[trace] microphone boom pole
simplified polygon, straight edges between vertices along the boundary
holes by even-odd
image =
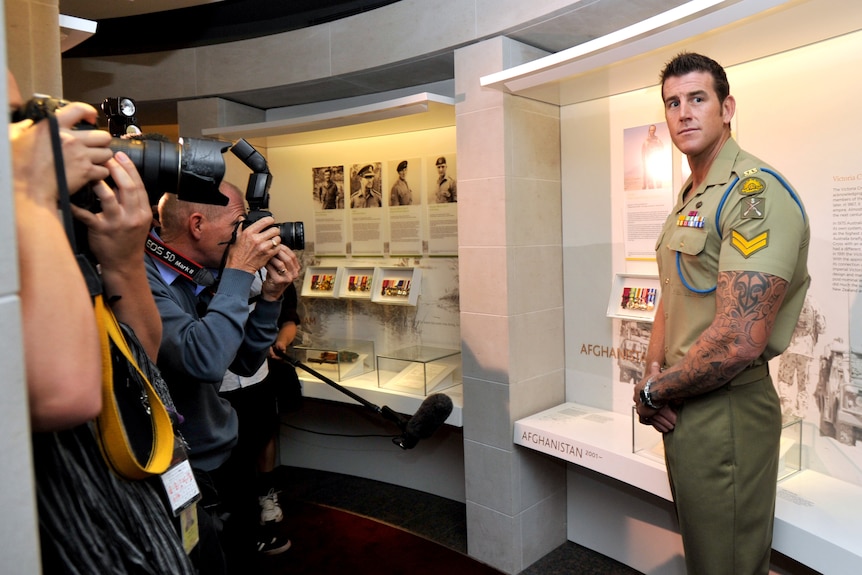
[[[381,407],[369,401],[334,381],[285,353],[277,353],[280,357],[295,367],[300,368],[344,394],[398,426],[401,431],[405,433],[408,423],[408,419],[386,406]]]

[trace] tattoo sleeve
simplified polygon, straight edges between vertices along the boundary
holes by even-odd
[[[735,271],[719,273],[716,291],[716,312],[712,323],[697,339],[681,362],[663,374],[661,379],[660,400],[664,402],[700,395],[724,385],[744,369],[763,352],[773,329],[778,312],[786,293],[788,282],[777,276],[756,272],[743,272]]]

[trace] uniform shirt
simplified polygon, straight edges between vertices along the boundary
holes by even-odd
[[[382,204],[381,199],[381,194],[375,190],[370,189],[367,194],[362,190],[355,193],[351,198],[351,208],[381,207]]]
[[[412,192],[405,180],[399,178],[391,188],[390,201],[390,206],[407,205],[412,205]]]
[[[438,178],[437,185],[436,199],[437,203],[457,202],[457,188],[455,179],[447,175]]]
[[[810,233],[807,215],[794,191],[792,195],[776,177],[764,170],[770,168],[757,158],[741,150],[733,139],[729,139],[716,158],[705,180],[687,201],[682,200],[692,181],[686,182],[671,213],[665,223],[656,246],[665,318],[665,358],[669,367],[678,362],[704,330],[712,323],[715,315],[715,292],[697,293],[684,284],[680,273],[691,288],[706,291],[715,286],[718,273],[722,271],[755,271],[777,276],[790,282],[769,341],[761,359],[767,361],[780,353],[787,347],[801,309],[810,280],[807,268],[807,261]],[[722,198],[730,185],[731,189],[716,219]]]
[[[336,182],[330,181],[328,185],[325,184],[320,186],[320,196],[324,209],[336,209],[337,207],[338,188]]]

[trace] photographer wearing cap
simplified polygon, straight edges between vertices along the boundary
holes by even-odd
[[[226,206],[180,201],[175,194],[165,194],[159,204],[160,236],[152,232],[148,241],[147,270],[150,286],[164,325],[158,363],[184,421],[179,427],[189,446],[189,457],[204,496],[203,505],[217,517],[226,512],[247,513],[246,508],[236,500],[243,491],[243,471],[230,456],[237,441],[238,417],[229,402],[218,395],[223,377],[228,369],[239,375],[253,375],[266,359],[270,347],[276,339],[282,294],[298,276],[300,268],[296,255],[281,243],[281,238],[272,216],[267,216],[245,226],[246,212],[243,195],[235,185],[223,181],[218,190],[230,200]],[[253,279],[260,268],[266,268],[267,276],[254,309],[250,311],[248,301]],[[239,530],[222,538],[226,542],[240,541],[252,545],[254,534]],[[225,527],[231,531],[235,515]],[[232,549],[225,548],[231,562]]]

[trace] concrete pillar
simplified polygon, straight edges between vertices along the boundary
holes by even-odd
[[[25,99],[34,93],[42,93],[57,97],[62,97],[62,81],[58,0],[4,0],[7,65],[15,76],[22,94]]]
[[[501,36],[455,51],[457,151],[458,155],[459,249],[461,324],[464,379],[464,445],[469,555],[514,575],[566,541],[566,468],[562,462],[513,445],[513,421],[565,401],[563,322],[560,139],[559,108],[480,87],[480,77],[544,55],[540,51]]]

